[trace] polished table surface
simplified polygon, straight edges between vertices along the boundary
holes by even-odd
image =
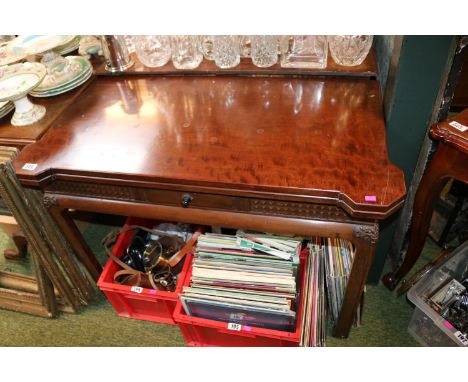
[[[202,77],[135,77],[97,78],[58,118],[39,143],[25,148],[14,163],[17,174],[23,184],[38,185],[53,175],[58,179],[99,178],[115,184],[159,182],[167,184],[194,185],[237,192],[276,193],[292,200],[312,201],[316,198],[343,208],[352,216],[382,220],[402,204],[405,193],[403,173],[388,159],[379,85],[377,81],[361,79]],[[25,163],[38,164],[34,170],[22,169]]]
[[[441,141],[457,149],[466,154],[468,154],[468,107],[465,110],[447,120],[434,125],[430,130],[430,135],[433,139]]]
[[[13,126],[10,121],[14,111],[0,118],[0,145],[7,146],[13,146],[21,149],[27,145],[35,142],[44,134],[53,123],[63,112],[86,88],[88,83],[74,90],[65,94],[47,98],[36,98],[28,96],[33,103],[42,105],[46,107],[46,114],[39,122],[26,126]]]

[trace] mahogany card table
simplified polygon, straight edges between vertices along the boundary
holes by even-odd
[[[102,269],[70,217],[70,210],[77,210],[255,230],[281,234],[316,235],[344,238],[354,243],[356,252],[340,315],[334,327],[333,336],[348,337],[361,297],[379,235],[378,222],[396,211],[404,202],[405,188],[403,172],[388,160],[382,105],[378,81],[362,78],[318,78],[211,76],[133,76],[99,77],[62,113],[39,141],[24,148],[15,161],[15,170],[23,186],[42,188],[45,193],[44,203],[61,226],[91,275],[97,279]]]

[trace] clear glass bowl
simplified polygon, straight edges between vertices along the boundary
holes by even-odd
[[[135,36],[134,38],[135,50],[138,58],[146,67],[160,67],[165,65],[170,60],[172,52],[169,36],[157,35],[146,35],[142,36]]]
[[[332,58],[336,64],[344,66],[355,66],[359,65],[364,61],[368,54],[372,45],[373,39],[373,35],[336,35],[334,36],[328,36],[328,44]]]
[[[324,69],[327,65],[327,54],[328,52],[326,36],[320,35],[293,35],[291,36],[282,36],[280,41],[281,49],[281,66],[288,68],[315,68]]]

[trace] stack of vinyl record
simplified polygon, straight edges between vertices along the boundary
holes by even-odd
[[[91,77],[93,72],[93,68],[90,62],[87,58],[79,56],[68,56],[63,58],[67,61],[67,63],[64,68],[59,68],[51,73],[48,74],[39,86],[32,90],[29,94],[35,97],[49,97],[61,94],[72,90],[86,82]]]
[[[303,302],[301,335],[300,346],[309,347],[320,347],[325,346],[326,342],[327,320],[327,313],[325,285],[325,272],[323,250],[315,245],[309,243],[309,255],[305,267],[305,281],[302,300]]]
[[[15,108],[14,104],[10,101],[5,101],[7,102],[0,102],[0,118],[1,118],[9,113]]]
[[[214,320],[286,331],[294,331],[296,323],[296,305],[298,289],[299,256],[303,239],[248,233],[238,231],[236,236],[217,234],[206,234],[199,237],[195,253],[190,287],[184,287],[180,299],[186,314]]]
[[[314,247],[317,251],[320,247],[323,251],[324,255],[329,306],[333,320],[336,321],[339,315],[343,301],[349,277],[354,256],[355,250],[351,242],[337,238],[326,238],[320,237],[313,240]]]

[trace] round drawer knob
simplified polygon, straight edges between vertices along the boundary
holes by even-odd
[[[188,208],[190,204],[193,199],[193,197],[189,194],[183,194],[182,197],[181,203],[183,208]]]

